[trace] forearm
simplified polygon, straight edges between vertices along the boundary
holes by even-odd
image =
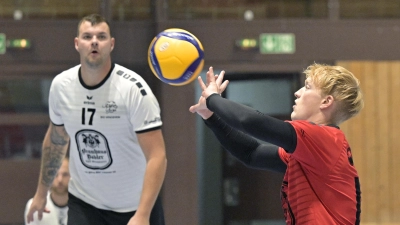
[[[258,140],[251,137],[242,132],[238,131],[234,129],[228,125],[221,119],[216,115],[215,115],[206,120],[205,122],[210,129],[211,129],[223,147],[239,160],[246,165],[253,168],[270,170],[278,172],[284,172],[286,169],[286,164],[283,163],[278,154],[278,148],[277,146],[262,144]]]
[[[167,164],[165,145],[161,129],[151,131],[137,134],[138,140],[146,158],[146,169],[143,184],[142,194],[141,194],[139,206],[135,214],[134,218],[142,218],[138,220],[143,220],[143,218],[149,219],[150,214],[163,183],[165,175]]]
[[[136,215],[143,216],[149,218],[152,209],[161,189],[165,176],[167,164],[166,156],[161,155],[160,156],[154,157],[148,160],[144,179],[143,188],[140,200],[139,206],[135,214]]]
[[[290,152],[294,151],[296,144],[296,134],[294,129],[291,124],[264,114],[254,109],[241,104],[230,101],[216,94],[209,96],[206,100],[208,109],[209,109],[223,119],[228,124],[234,128],[239,130],[261,140],[268,142],[281,147]]]
[[[41,195],[46,196],[48,190],[52,184],[54,178],[62,163],[63,158],[64,158],[68,148],[69,138],[65,131],[64,127],[57,127],[52,124],[50,124],[49,128],[46,134],[44,139],[42,148],[41,169],[37,194]]]

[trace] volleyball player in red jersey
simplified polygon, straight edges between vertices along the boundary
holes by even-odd
[[[224,71],[215,76],[211,66],[208,72],[206,85],[200,77],[199,84],[203,91],[198,103],[189,109],[192,113],[197,112],[204,120],[206,124],[214,133],[224,148],[248,166],[261,169],[267,169],[285,173],[281,190],[282,207],[287,225],[315,225],[359,224],[361,196],[359,178],[352,159],[351,150],[343,132],[339,129],[338,125],[356,115],[363,107],[363,100],[359,82],[355,76],[343,67],[318,64],[312,64],[304,72],[306,76],[305,85],[294,94],[296,98],[291,115],[291,121],[282,121],[269,116],[249,107],[230,101],[220,96],[227,86],[229,81],[223,81]],[[272,145],[261,143],[258,139],[271,143]]]

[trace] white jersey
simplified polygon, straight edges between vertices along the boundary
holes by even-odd
[[[142,190],[146,161],[136,135],[138,133],[160,128],[162,124],[160,116],[160,107],[153,93],[143,78],[134,72],[114,63],[108,76],[99,85],[92,87],[85,86],[80,75],[80,65],[63,72],[55,77],[50,88],[49,107],[50,119],[54,125],[64,125],[71,139],[70,150],[70,162],[69,167],[71,176],[69,184],[69,192],[78,198],[98,208],[120,212],[133,211],[137,209]]]
[[[68,206],[56,206],[50,196],[49,192],[47,196],[47,201],[46,208],[50,210],[50,213],[43,213],[42,221],[38,219],[38,214],[36,211],[34,214],[34,218],[33,222],[27,223],[27,214],[30,207],[33,199],[31,199],[27,202],[24,214],[24,217],[25,225],[67,225],[67,220]]]

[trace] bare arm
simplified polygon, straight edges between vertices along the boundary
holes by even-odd
[[[49,129],[46,135],[43,144],[42,155],[41,172],[39,181],[46,187],[50,187],[55,176],[62,163],[62,161],[67,151],[69,141],[69,137],[66,132],[64,126],[56,126],[51,123]]]
[[[144,179],[143,189],[140,200],[139,206],[136,212],[134,217],[129,221],[128,225],[145,224],[149,224],[150,214],[163,183],[165,175],[167,163],[165,147],[164,141],[161,129],[156,130],[137,134],[138,140],[146,158],[147,164]]]
[[[41,221],[43,212],[49,212],[45,208],[46,203],[46,199],[47,193],[51,185],[54,178],[62,163],[62,161],[68,149],[69,137],[65,130],[64,126],[56,126],[53,124],[51,122],[44,138],[42,149],[41,170],[39,177],[38,187],[31,206],[28,212],[27,219],[28,223],[33,221],[33,213],[38,210],[38,217]]]

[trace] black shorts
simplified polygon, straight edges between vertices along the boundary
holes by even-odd
[[[68,225],[126,225],[133,216],[136,211],[129,212],[125,213],[120,213],[112,211],[99,209],[83,201],[69,193],[68,208],[69,206],[68,215]],[[160,197],[158,197],[151,213],[150,220],[150,225],[165,225],[163,210]]]

